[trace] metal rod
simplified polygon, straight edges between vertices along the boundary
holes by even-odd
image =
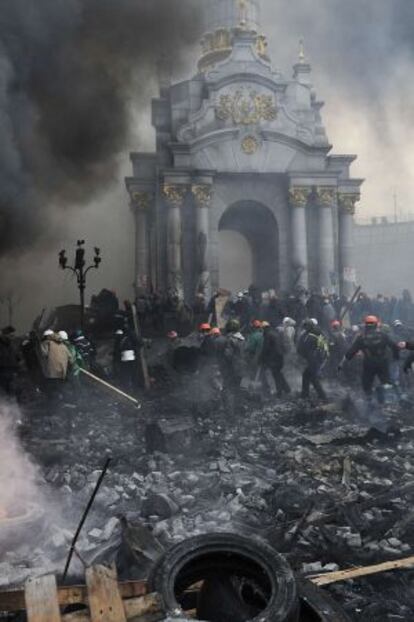
[[[93,492],[86,507],[76,531],[72,541],[62,577],[62,582],[64,582],[66,578],[72,558],[76,544],[84,524],[93,504],[93,503],[101,485],[110,464],[112,458],[108,458],[105,463],[101,474],[97,482]]]

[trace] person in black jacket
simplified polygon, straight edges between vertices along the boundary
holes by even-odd
[[[365,394],[371,398],[375,379],[378,378],[382,385],[393,385],[390,373],[390,353],[395,360],[399,360],[400,349],[396,343],[384,332],[379,329],[379,321],[377,317],[369,315],[365,319],[365,330],[357,336],[353,343],[345,355],[345,359],[349,361],[360,351],[363,355],[362,386]]]
[[[327,400],[327,397],[320,380],[320,375],[329,355],[329,344],[314,318],[303,322],[303,330],[299,338],[297,348],[298,353],[306,362],[306,367],[302,376],[302,388],[301,397],[305,399],[309,398],[310,394],[310,386],[313,386],[319,398],[323,400]]]
[[[0,338],[0,391],[3,391],[7,395],[12,396],[14,380],[17,375],[19,364],[17,353],[13,341],[13,337],[16,330],[12,327],[6,327],[1,331]]]
[[[412,368],[412,366],[414,362],[414,341],[407,341],[405,342],[400,342],[400,344],[399,344],[401,348],[411,352],[404,362],[404,364],[403,368],[405,373],[408,373]]]
[[[276,385],[277,392],[277,396],[282,397],[284,393],[287,395],[291,393],[291,389],[283,373],[284,359],[284,352],[283,335],[278,331],[272,328],[267,322],[262,322],[263,334],[263,341],[262,350],[260,356],[260,362],[264,368],[270,369]]]

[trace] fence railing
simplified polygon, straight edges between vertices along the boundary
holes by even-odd
[[[389,215],[379,216],[366,218],[356,217],[355,220],[356,225],[365,226],[386,226],[405,223],[414,222],[414,213],[410,214],[399,214],[395,216],[391,214]]]

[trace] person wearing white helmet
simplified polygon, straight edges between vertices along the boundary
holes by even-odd
[[[70,367],[68,371],[68,379],[72,385],[72,386],[75,391],[74,397],[80,397],[82,391],[82,387],[80,375],[80,371],[82,368],[86,368],[85,362],[83,358],[80,350],[76,345],[70,341],[68,333],[62,330],[57,333],[65,345],[70,355]]]
[[[52,402],[61,395],[67,376],[69,367],[72,361],[71,355],[69,351],[61,337],[50,329],[44,331],[42,340],[40,346],[42,369],[45,381],[45,390],[50,402]]]

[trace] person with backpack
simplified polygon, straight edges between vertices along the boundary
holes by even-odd
[[[320,380],[320,374],[329,357],[329,342],[318,326],[318,322],[314,319],[309,319],[304,321],[302,328],[303,328],[298,341],[297,350],[298,354],[305,360],[306,366],[302,376],[302,386],[301,397],[307,400],[310,396],[310,387],[313,386],[318,396],[322,400],[326,400],[327,396]]]

